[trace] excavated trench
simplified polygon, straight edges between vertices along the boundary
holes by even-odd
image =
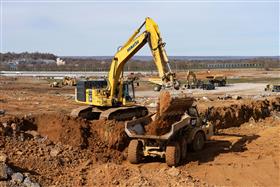
[[[90,150],[95,158],[101,162],[114,161],[122,161],[126,157],[124,153],[129,141],[129,139],[125,133],[124,128],[124,123],[110,120],[102,120],[88,121],[78,118],[72,118],[66,115],[49,113],[40,115],[23,117],[14,117],[5,122],[5,128],[3,121],[0,130],[0,134],[8,135],[12,135],[11,124],[15,123],[19,127],[21,131],[26,132],[33,131],[38,132],[40,136],[45,137],[56,143],[61,142],[62,144],[80,148],[82,150]],[[245,101],[240,104],[235,104],[228,107],[212,107],[210,114],[209,121],[214,124],[216,129],[220,129],[239,126],[253,118],[256,121],[270,116],[273,111],[280,111],[280,97],[262,100],[252,101]],[[146,129],[147,133],[160,135],[168,132],[175,118],[162,118],[158,115],[157,120],[147,126]]]
[[[210,114],[208,120],[209,121],[213,124],[216,130],[221,129],[223,129],[231,127],[237,127],[244,123],[250,121],[248,120],[253,119],[255,121],[266,118],[266,117],[270,116],[273,111],[280,111],[280,97],[275,97],[277,98],[272,98],[263,100],[249,101],[245,101],[239,104],[233,104],[229,106],[225,107],[211,107],[210,110]]]

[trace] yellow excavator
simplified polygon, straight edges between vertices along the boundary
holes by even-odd
[[[198,81],[196,77],[196,74],[192,71],[188,71],[187,74],[187,88],[189,89],[193,89],[197,87],[197,81]]]
[[[141,117],[148,114],[147,108],[143,106],[135,105],[135,97],[133,81],[125,80],[123,76],[123,70],[125,63],[138,52],[145,44],[149,45],[160,79],[155,82],[163,88],[172,88],[179,89],[179,82],[177,81],[175,73],[171,69],[166,52],[164,48],[165,44],[162,40],[158,26],[151,18],[147,17],[144,22],[134,33],[123,46],[119,48],[112,61],[108,75],[108,79],[92,80],[79,81],[77,84],[75,93],[77,102],[88,105],[73,110],[71,114],[73,116],[78,116],[89,119],[96,119],[103,118],[107,119],[126,120]],[[140,34],[141,30],[145,25],[145,30]]]

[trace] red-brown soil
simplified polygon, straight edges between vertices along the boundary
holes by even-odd
[[[257,99],[225,100],[204,101],[199,99],[198,108],[203,114],[207,107],[213,107],[211,122],[217,126],[217,133],[210,142],[206,143],[205,149],[198,153],[189,152],[187,162],[176,168],[169,168],[162,159],[149,159],[138,165],[132,165],[125,161],[126,155],[126,146],[129,141],[123,131],[122,123],[113,121],[104,121],[100,120],[91,122],[68,117],[71,110],[79,105],[74,102],[73,95],[74,91],[72,87],[58,88],[50,88],[45,81],[34,79],[0,79],[0,109],[5,109],[7,114],[0,116],[0,153],[6,154],[8,158],[7,164],[15,170],[29,175],[31,179],[44,186],[173,186],[280,186],[279,169],[280,152],[279,143],[280,118],[279,109],[279,96],[274,96]],[[14,123],[18,124],[26,135],[26,139],[22,141],[6,133],[3,129],[4,124],[8,126]]]

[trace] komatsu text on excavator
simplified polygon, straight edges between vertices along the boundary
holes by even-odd
[[[165,44],[162,40],[158,26],[151,18],[147,17],[144,22],[118,51],[113,58],[108,75],[108,79],[102,80],[94,80],[78,81],[76,88],[76,101],[80,103],[86,104],[89,106],[77,108],[72,111],[71,115],[83,117],[89,119],[97,119],[101,118],[121,120],[126,120],[141,117],[147,115],[148,111],[146,107],[135,105],[135,98],[133,81],[125,80],[123,76],[123,69],[126,62],[140,50],[144,45],[148,43],[159,75],[159,81],[155,82],[162,88],[172,88],[179,89],[179,83],[176,78],[175,73],[171,70],[167,55],[164,48]],[[145,30],[140,34],[141,30],[145,25]]]

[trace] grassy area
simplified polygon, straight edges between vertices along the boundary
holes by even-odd
[[[280,83],[280,78],[272,78],[266,77],[268,78],[241,78],[231,79],[227,79],[227,83],[231,84],[234,83]]]

